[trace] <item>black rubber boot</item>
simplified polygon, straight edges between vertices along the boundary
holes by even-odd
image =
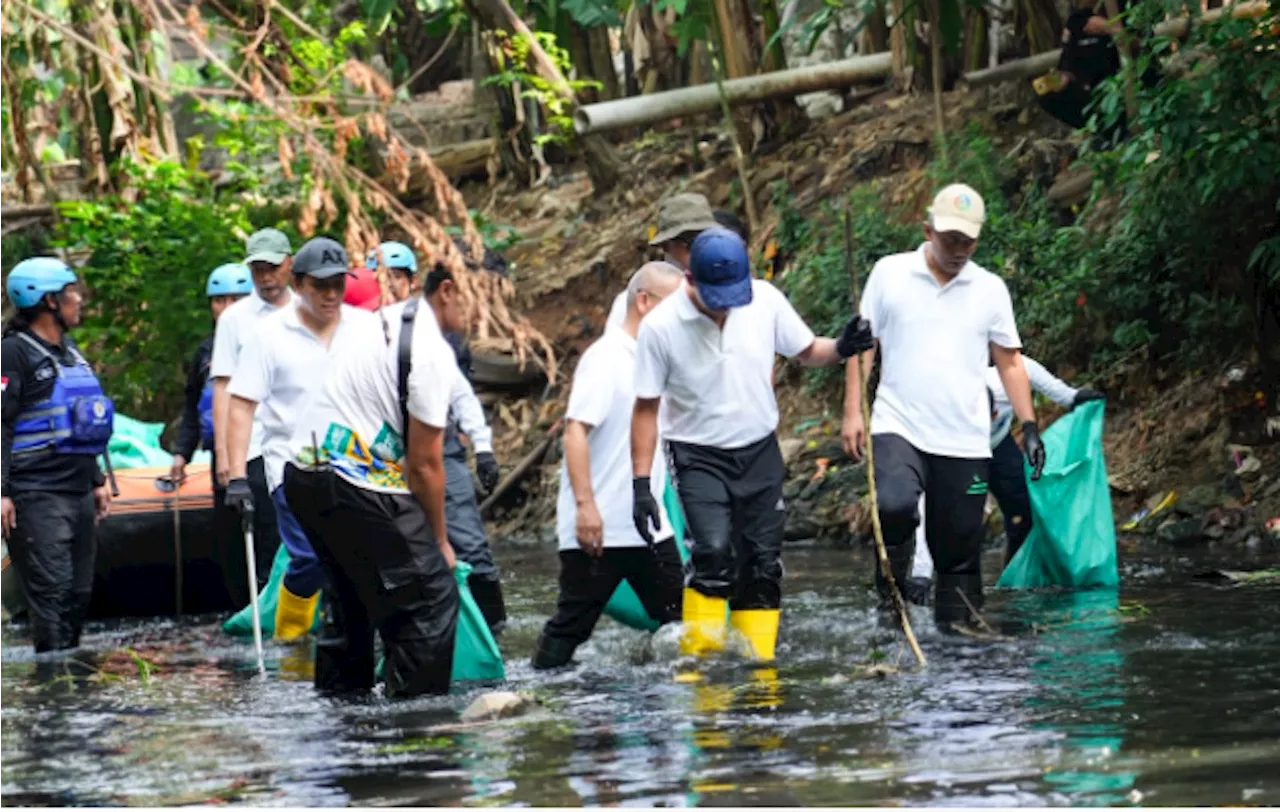
[[[933,598],[932,594],[933,588],[933,582],[931,578],[916,576],[907,577],[903,590],[904,597],[908,602],[920,606],[932,606]]]
[[[980,611],[983,605],[982,581],[980,574],[949,575],[939,574],[937,580],[937,590],[935,600],[935,619],[939,630],[943,632],[952,632],[957,624],[969,625],[975,623],[977,619],[973,616],[970,605],[976,610]]]
[[[900,590],[904,590],[904,598],[906,598],[906,586],[912,561],[913,549],[911,545],[906,544],[894,546],[887,546],[886,550],[894,580]],[[882,607],[893,608],[893,600],[888,581],[884,576],[877,555],[877,564],[875,582]]]
[[[318,692],[332,694],[362,693],[371,690],[374,684],[374,664],[371,646],[365,652],[361,646],[352,646],[340,604],[327,589],[322,595],[320,632],[316,640],[314,656],[314,685]]]
[[[495,639],[500,636],[505,627],[507,618],[504,599],[500,581],[496,578],[485,577],[481,578],[473,574],[468,577],[468,587]]]
[[[548,638],[544,631],[539,637],[534,655],[532,659],[532,664],[535,669],[549,669],[564,666],[571,662],[576,646],[561,638]]]

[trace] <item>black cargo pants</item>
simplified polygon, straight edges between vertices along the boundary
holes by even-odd
[[[785,518],[782,493],[785,468],[774,433],[759,441],[739,449],[722,449],[677,442],[668,443],[670,469],[685,514],[690,543],[692,573],[688,579],[688,586],[707,596],[729,599],[731,610],[780,608],[782,568],[781,555]]]
[[[16,514],[16,525],[8,540],[13,562],[21,578],[26,596],[34,647],[37,653],[77,647],[92,593],[96,547],[95,509],[92,491],[81,494],[38,491],[19,491],[12,495]]]
[[[925,534],[937,575],[935,617],[941,627],[968,617],[966,599],[978,610],[982,604],[981,560],[984,509],[988,490],[989,459],[945,457],[921,452],[898,434],[872,435],[879,512],[885,544],[895,582],[901,587],[907,578],[914,549],[915,530],[920,520],[918,508],[921,493],[925,495]],[[877,586],[884,595],[888,585],[877,565]]]
[[[309,537],[329,580],[322,631],[316,647],[315,683],[318,690],[333,692],[357,692],[372,689],[375,678],[374,632],[380,635],[384,644],[386,693],[389,698],[449,692],[460,598],[455,578],[439,549],[422,508],[412,495],[383,493],[356,487],[325,467],[302,469],[290,464],[285,468],[284,485],[287,502]]]

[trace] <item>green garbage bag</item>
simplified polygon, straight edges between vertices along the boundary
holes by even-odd
[[[1048,459],[1040,481],[1028,481],[1034,525],[1022,547],[1002,573],[997,585],[1010,588],[1115,586],[1118,582],[1115,528],[1102,442],[1104,401],[1094,401],[1082,405],[1053,424],[1042,435]]]
[[[160,467],[168,468],[172,463],[172,456],[161,447],[160,440],[165,424],[140,421],[116,412],[113,421],[113,431],[108,447],[113,470],[125,470],[141,468]],[[207,451],[199,451],[189,463],[207,463],[211,458]],[[98,465],[106,471],[105,461],[100,456]]]
[[[274,558],[271,571],[266,584],[260,590],[258,603],[263,637],[269,640],[274,634],[274,624],[279,592],[290,558],[287,548],[281,543]],[[252,603],[225,621],[222,628],[225,633],[243,637],[252,637]],[[313,629],[318,628],[319,612]]]
[[[650,617],[628,581],[622,580],[604,609],[605,614],[622,624],[644,631],[653,631],[659,627],[659,622]],[[675,487],[668,476],[666,480],[663,496],[663,501],[667,515],[673,526],[674,538],[682,560],[687,562],[688,556],[684,543],[686,529],[684,516]]]
[[[453,681],[488,680],[505,680],[505,668],[501,654],[484,618],[467,585],[467,578],[472,569],[464,562],[458,561],[454,574],[458,581],[461,601],[457,629],[452,676]],[[279,591],[290,559],[287,549],[282,544],[277,551],[269,578],[259,595],[259,606],[263,637],[269,639],[274,633],[274,623]],[[223,623],[223,632],[242,637],[250,637],[252,633],[252,611],[249,605]],[[319,630],[320,614],[318,611],[313,631]],[[382,666],[380,661],[378,669],[380,675]]]
[[[458,560],[454,572],[459,586],[460,600],[452,673],[452,681],[496,681],[505,679],[505,666],[500,650],[477,603],[469,590],[468,577],[471,572],[471,565]]]

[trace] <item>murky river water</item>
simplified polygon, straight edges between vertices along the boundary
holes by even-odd
[[[915,673],[893,630],[878,622],[863,560],[856,567],[848,551],[789,549],[783,626],[776,670],[725,661],[704,669],[702,682],[688,683],[671,634],[649,640],[606,619],[578,656],[580,667],[546,676],[527,666],[536,634],[553,605],[553,553],[501,554],[513,621],[503,640],[511,688],[535,692],[542,705],[522,717],[469,726],[458,725],[458,712],[484,688],[461,685],[451,696],[402,702],[326,700],[313,694],[303,653],[285,646],[269,647],[267,678],[255,676],[250,647],[223,638],[210,618],[91,627],[86,643],[108,667],[91,679],[69,675],[63,663],[37,662],[24,638],[6,630],[1,675],[3,804],[158,804],[224,801],[262,805],[606,805],[883,805],[1280,804],[1280,586],[1221,588],[1194,584],[1189,576],[1212,563],[1158,550],[1125,555],[1122,590],[1059,595],[993,594],[986,615],[1009,639],[992,642],[937,636],[927,610],[915,610],[918,633],[931,663]],[[160,666],[145,683],[124,654],[110,652],[127,645],[150,653]],[[900,674],[867,678],[865,663],[881,654],[904,667]]]

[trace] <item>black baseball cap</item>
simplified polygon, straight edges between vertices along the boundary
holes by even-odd
[[[333,239],[325,237],[316,237],[305,243],[293,257],[293,274],[310,276],[316,279],[327,279],[342,274],[355,276],[349,265],[348,254],[342,245]]]

